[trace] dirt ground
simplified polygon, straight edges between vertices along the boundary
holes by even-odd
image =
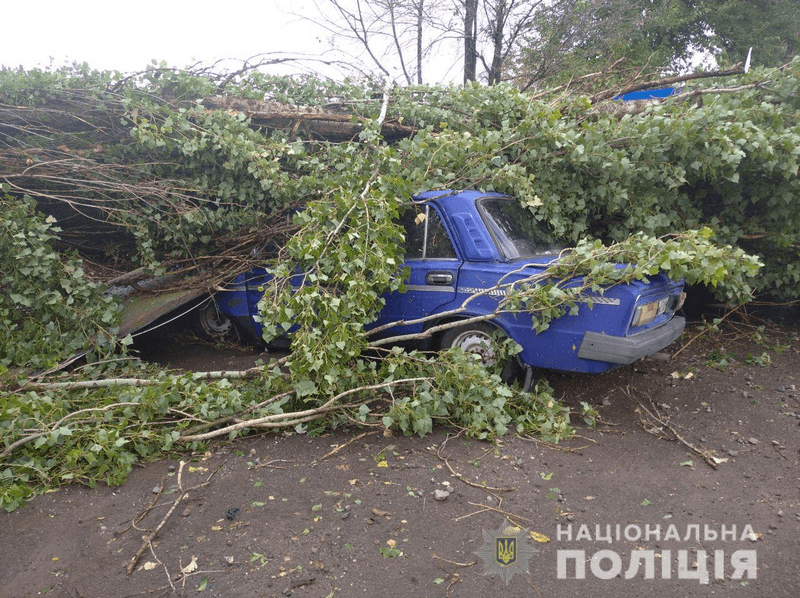
[[[715,337],[699,336],[701,327],[692,324],[671,350],[673,359],[649,359],[602,376],[549,375],[558,397],[577,411],[584,401],[598,409],[602,420],[594,429],[575,416],[576,437],[556,448],[512,435],[494,443],[470,440],[443,429],[426,438],[394,436],[356,429],[313,438],[295,434],[261,435],[210,445],[208,452],[139,466],[122,487],[67,487],[38,498],[16,512],[0,514],[0,596],[18,598],[44,595],[74,598],[146,596],[326,597],[643,596],[800,596],[800,329],[795,309],[739,318]],[[263,356],[237,350],[212,351],[201,345],[162,345],[160,358],[193,369],[239,369]],[[506,537],[516,541],[516,562],[495,549],[509,545]],[[757,326],[765,326],[760,344],[746,338]],[[142,537],[158,528],[156,537],[148,547]],[[144,545],[130,575],[125,569]]]

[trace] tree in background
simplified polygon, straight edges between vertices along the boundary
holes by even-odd
[[[481,61],[486,71],[487,82],[490,86],[499,83],[504,79],[507,63],[509,58],[515,50],[519,41],[523,38],[525,32],[532,27],[534,17],[542,8],[543,0],[484,0],[483,5],[485,17],[484,33],[490,48],[491,62],[480,53]]]
[[[458,63],[462,64],[463,82],[484,81],[491,85],[507,79],[506,72],[510,57],[516,53],[520,41],[533,24],[535,15],[544,7],[544,0],[451,0],[447,2],[432,2],[424,0],[327,0],[318,4],[319,15],[312,19],[330,32],[337,51],[348,52],[362,74],[378,71],[385,79],[408,85],[448,79]]]
[[[786,63],[797,53],[800,42],[800,5],[792,0],[757,1],[743,0],[561,0],[538,12],[535,21],[518,52],[514,72],[515,81],[523,89],[546,87],[597,73],[626,80],[642,74],[664,74],[690,70],[704,57],[720,65],[743,63],[750,47],[754,47],[754,65],[776,66]]]
[[[563,83],[588,74],[617,72],[627,79],[631,69],[657,70],[676,60],[684,60],[686,51],[676,51],[678,47],[685,48],[694,31],[689,31],[690,11],[682,4],[670,12],[666,2],[651,3],[638,0],[563,0],[552,5],[549,10],[540,12],[526,39],[526,44],[519,50],[515,79],[522,90]]]
[[[734,63],[743,60],[749,48],[754,47],[754,63],[772,68],[789,62],[800,50],[800,4],[795,0],[710,0],[697,5],[697,9],[702,12],[704,22],[713,34],[712,38],[717,57],[720,62]]]
[[[422,84],[426,64],[439,50],[443,43],[461,36],[453,34],[452,12],[442,11],[430,6],[425,0],[326,0],[317,5],[319,12],[316,17],[306,17],[331,32],[331,43],[337,51],[349,55],[351,65],[364,75],[368,75],[376,69],[382,77],[396,83],[402,82],[407,85]],[[366,61],[361,59],[362,53],[366,53]]]
[[[523,89],[548,87],[598,72],[625,81],[643,73],[660,75],[691,70],[703,61],[722,66],[744,62],[749,48],[754,47],[754,65],[777,66],[788,62],[800,46],[800,4],[794,0],[552,0],[454,0],[442,3],[423,0],[324,0],[315,21],[330,30],[337,51],[351,53],[350,60],[363,75],[377,71],[390,81],[407,85],[451,79],[453,70],[462,65],[462,82],[481,81],[491,85],[510,79]]]

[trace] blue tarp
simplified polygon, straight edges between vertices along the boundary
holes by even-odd
[[[667,88],[653,89],[626,93],[615,97],[614,100],[632,101],[633,100],[643,100],[661,98],[665,98],[679,93],[680,89],[672,87]]]

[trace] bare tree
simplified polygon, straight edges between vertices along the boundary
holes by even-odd
[[[312,19],[332,34],[338,50],[345,51],[346,41],[352,41],[352,51],[365,53],[369,63],[390,80],[400,79],[407,85],[423,82],[423,71],[438,64],[463,60],[463,82],[473,81],[483,78],[491,85],[504,80],[508,62],[526,31],[533,26],[534,18],[545,0],[453,0],[449,2],[427,2],[423,0],[316,0],[319,16]],[[478,70],[480,64],[485,71],[482,77]]]
[[[406,84],[423,83],[423,71],[429,58],[448,37],[452,37],[450,22],[452,18],[439,6],[432,6],[424,0],[315,0],[318,13],[315,17],[303,16],[331,32],[335,49],[341,53],[350,54],[353,65],[363,73],[376,68],[385,78]]]
[[[491,50],[491,59],[489,63],[481,54],[481,60],[487,73],[488,84],[492,85],[500,82],[503,78],[506,62],[525,32],[532,28],[534,19],[544,0],[484,0],[485,29]]]

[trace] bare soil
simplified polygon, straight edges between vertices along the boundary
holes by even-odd
[[[557,396],[579,413],[583,401],[597,408],[602,418],[594,429],[575,416],[576,437],[555,447],[511,435],[493,443],[469,440],[443,428],[427,438],[387,436],[373,430],[348,430],[314,438],[296,434],[271,434],[212,444],[205,453],[183,455],[180,460],[141,464],[122,487],[66,487],[40,497],[14,513],[0,513],[0,596],[18,598],[44,595],[74,598],[141,596],[351,597],[355,596],[474,597],[491,596],[800,596],[800,327],[796,310],[731,318],[718,335],[706,335],[694,324],[670,350],[673,359],[649,359],[601,376],[549,375]],[[240,369],[265,356],[249,351],[163,343],[156,358],[196,370]],[[516,535],[519,555],[537,551],[504,569],[491,555],[498,536]],[[573,558],[560,574],[557,563],[567,550],[576,551],[586,572],[581,576]],[[146,547],[129,575],[126,570],[148,534],[162,524],[154,540]],[[736,566],[730,559],[738,551],[758,567]],[[749,338],[758,325],[766,328],[760,345]],[[706,564],[708,584],[697,580]],[[514,521],[523,531],[504,527]]]

